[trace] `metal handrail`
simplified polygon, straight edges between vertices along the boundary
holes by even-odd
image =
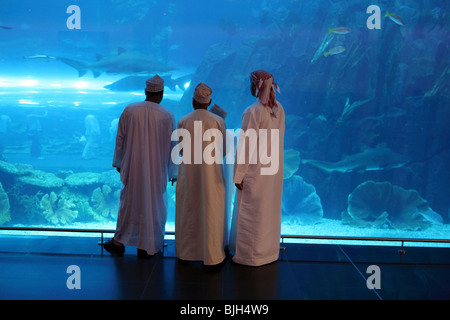
[[[103,229],[83,229],[61,228],[50,228],[30,227],[0,227],[0,231],[29,231],[44,232],[48,231],[53,232],[64,232],[83,233],[115,233],[115,230]]]
[[[338,236],[321,236],[299,235],[281,235],[280,237],[284,242],[284,239],[299,239],[322,240],[339,240],[362,241],[378,241],[401,242],[412,242],[445,243],[450,243],[450,239],[427,239],[405,238],[394,238],[372,237],[360,237]],[[27,227],[0,227],[0,231],[24,231],[47,232],[45,231],[54,232],[62,232],[85,233],[96,233],[101,234],[102,238],[104,233],[115,233],[115,230],[105,229],[83,229],[61,228],[49,228]],[[165,234],[168,235],[175,235],[175,232],[171,231],[166,231]]]
[[[450,243],[450,239],[434,239],[412,238],[394,238],[372,237],[360,237],[338,236],[312,236],[290,235],[281,235],[281,238],[288,239],[304,239],[327,240],[343,240],[366,241],[380,241],[403,242],[420,242],[441,243]]]

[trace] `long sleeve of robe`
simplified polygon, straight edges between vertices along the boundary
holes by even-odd
[[[261,146],[259,135],[261,129],[267,129],[267,147],[269,155],[274,152],[278,152],[278,170],[275,174],[267,175],[261,174],[261,168],[269,166],[261,163],[259,153],[256,163],[251,163],[251,147],[248,140],[244,148],[238,145],[237,156],[234,171],[234,183],[243,185],[242,191],[237,189],[236,200],[233,212],[232,225],[230,233],[230,248],[234,253],[233,262],[251,266],[260,266],[277,260],[279,255],[281,223],[281,208],[283,177],[283,150],[285,126],[285,117],[283,107],[278,103],[274,109],[275,116],[270,108],[263,106],[259,101],[245,110],[242,119],[241,135],[250,130],[255,130],[258,136],[258,151]],[[275,144],[272,143],[270,130],[279,130],[279,137]],[[245,155],[245,161],[239,164],[239,154]],[[274,149],[278,143],[278,150]]]
[[[120,206],[115,235],[114,239],[127,245],[134,245],[141,249],[146,250],[148,254],[154,254],[160,251],[163,245],[167,215],[167,201],[166,188],[168,180],[168,174],[172,178],[176,178],[177,167],[171,162],[170,154],[172,145],[171,136],[176,121],[171,113],[158,104],[150,102],[140,102],[129,105],[122,114],[119,120],[113,163],[113,167],[120,168],[120,177],[123,184],[120,197]]]
[[[176,254],[179,259],[191,261],[202,261],[206,265],[215,265],[225,260],[224,247],[225,231],[226,227],[225,186],[222,164],[218,163],[207,164],[203,158],[201,164],[194,164],[194,155],[195,143],[201,143],[199,151],[205,151],[212,143],[219,142],[214,139],[210,141],[201,141],[209,135],[204,133],[210,129],[215,129],[222,134],[222,137],[226,137],[226,128],[224,120],[206,110],[196,110],[178,121],[178,129],[184,129],[190,132],[191,142],[184,147],[191,147],[191,155],[190,164],[183,162],[179,165],[179,169],[176,190],[175,244]],[[200,141],[194,136],[194,125],[195,121],[200,121],[203,129],[198,131],[201,135]],[[183,155],[186,156],[187,152],[183,149]]]

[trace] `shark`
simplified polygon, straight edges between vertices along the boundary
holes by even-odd
[[[43,60],[49,62],[47,61],[57,60],[57,58],[52,56],[46,55],[42,55],[36,54],[38,55],[27,56],[23,56],[24,59],[30,59],[39,60]]]
[[[125,92],[137,90],[141,90],[145,87],[145,83],[148,77],[149,76],[128,76],[113,83],[104,86],[104,88],[114,92]],[[172,76],[163,76],[164,81],[164,85],[170,89],[170,90],[175,91],[177,86],[184,91],[185,91],[184,85],[190,81],[192,75],[188,75],[173,79]]]
[[[330,162],[314,160],[301,159],[302,163],[319,169],[327,173],[338,172],[344,173],[353,172],[375,171],[380,170],[387,170],[401,167],[411,162],[409,158],[393,151],[389,148],[385,147],[377,147],[375,148],[369,148],[359,153],[348,156],[337,162]]]
[[[113,74],[123,74],[132,75],[157,73],[164,74],[176,69],[160,61],[143,54],[135,52],[131,52],[119,47],[117,55],[105,57],[98,54],[96,62],[88,62],[62,57],[56,57],[45,55],[37,55],[29,57],[23,57],[29,59],[38,59],[57,60],[74,68],[78,71],[80,77],[84,76],[89,70],[93,72],[94,78],[98,78],[102,73]]]

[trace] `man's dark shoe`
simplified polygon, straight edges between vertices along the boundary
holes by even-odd
[[[177,262],[181,265],[189,265],[189,261],[188,260],[184,260],[179,258],[177,258]]]
[[[137,257],[140,259],[148,259],[152,257],[154,255],[150,255],[145,251],[147,250],[137,249]]]
[[[125,250],[125,246],[122,244],[116,244],[113,239],[108,241],[106,241],[103,245],[105,250],[113,255],[121,256],[124,254]]]

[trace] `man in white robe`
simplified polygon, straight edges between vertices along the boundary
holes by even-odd
[[[131,104],[126,107],[119,120],[113,164],[120,173],[120,177],[123,184],[120,197],[120,206],[116,230],[113,240],[105,244],[105,249],[112,253],[124,254],[124,245],[138,246],[138,257],[145,258],[161,251],[163,246],[167,213],[167,201],[166,188],[168,179],[176,179],[177,173],[177,168],[171,160],[171,150],[174,144],[171,140],[171,135],[175,127],[174,115],[159,104],[163,99],[164,80],[157,75],[146,82],[146,101]]]
[[[251,76],[251,92],[258,100],[245,110],[242,119],[242,126],[237,151],[233,181],[237,188],[236,202],[234,208],[230,238],[230,249],[234,254],[233,261],[240,264],[251,266],[259,266],[276,261],[279,256],[281,221],[281,208],[283,177],[283,149],[285,126],[285,116],[283,108],[275,98],[275,91],[276,85],[271,74],[264,71],[254,71]],[[272,155],[273,161],[279,161],[275,165],[276,170],[272,172],[263,171],[270,165],[262,163],[261,150],[266,150],[268,155]],[[250,139],[245,139],[243,135],[253,129],[257,135],[257,148],[252,148]],[[267,131],[267,139],[262,138],[262,128]],[[275,139],[270,138],[273,130]],[[243,139],[248,140],[246,144],[242,144]],[[258,161],[251,162],[252,159]],[[277,157],[273,157],[277,153]]]
[[[211,102],[212,90],[201,82],[195,89],[193,101],[193,106],[195,110],[179,120],[177,129],[179,133],[187,133],[191,138],[189,142],[180,143],[181,162],[179,168],[176,190],[175,244],[177,257],[182,261],[202,261],[205,266],[219,265],[225,258],[224,248],[225,214],[225,183],[222,166],[226,135],[226,127],[223,119],[207,110]],[[185,134],[182,139],[187,139]]]

